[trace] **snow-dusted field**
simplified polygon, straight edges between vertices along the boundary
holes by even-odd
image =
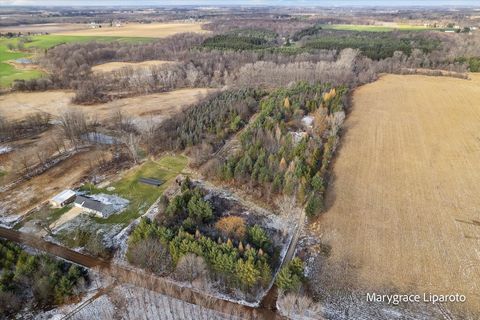
[[[134,320],[144,319],[175,320],[175,319],[210,320],[231,319],[232,320],[243,319],[242,315],[238,315],[218,312],[176,299],[151,291],[129,285],[119,285],[107,293],[100,296],[82,308],[76,308],[79,304],[66,308],[53,310],[49,312],[36,317],[35,320],[52,319],[60,319],[68,315],[73,319],[78,320],[85,320],[123,319]]]

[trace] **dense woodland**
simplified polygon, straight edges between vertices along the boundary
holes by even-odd
[[[186,148],[201,144],[213,152],[219,148],[229,136],[244,127],[251,117],[258,109],[259,101],[265,93],[260,90],[248,89],[241,89],[239,90],[225,91],[215,95],[196,105],[180,113],[165,121],[157,128],[155,139],[157,142],[156,147],[160,149],[175,150],[182,150]]]
[[[249,190],[254,190],[257,197],[272,200],[275,195],[285,194],[296,198],[299,204],[306,204],[307,214],[314,215],[323,210],[323,195],[325,190],[329,165],[338,143],[338,135],[345,116],[344,110],[346,87],[333,88],[329,85],[313,84],[302,82],[290,88],[277,90],[261,101],[259,113],[255,119],[240,136],[241,150],[208,170],[215,170],[218,178]]]
[[[204,191],[194,186],[187,178],[182,185],[180,194],[169,199],[163,198],[164,211],[160,213],[154,221],[143,219],[130,236],[127,257],[131,263],[161,275],[170,275],[176,279],[192,283],[205,289],[212,286],[223,292],[252,301],[271,281],[272,273],[278,262],[278,252],[272,241],[272,235],[257,224],[250,224],[241,216],[223,215],[224,208],[216,207],[207,199]]]
[[[412,50],[416,49],[428,54],[439,46],[440,41],[434,37],[427,37],[412,33],[396,32],[368,32],[346,31],[338,31],[327,30],[318,32],[313,36],[307,37],[306,39],[302,38],[301,48],[328,49],[340,50],[347,48],[359,49],[362,54],[373,60],[379,60],[394,56],[394,52],[401,52],[408,56],[412,53]]]
[[[41,309],[64,303],[81,293],[88,278],[85,270],[65,262],[56,260],[46,255],[33,255],[29,254],[23,250],[17,245],[0,239],[0,319],[6,319],[13,316],[23,308],[28,307],[40,308]]]

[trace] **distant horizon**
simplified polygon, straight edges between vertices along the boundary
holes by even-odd
[[[305,0],[235,0],[230,1],[220,0],[168,0],[164,1],[144,0],[135,1],[131,0],[86,0],[82,1],[78,0],[47,0],[40,4],[35,0],[0,0],[0,7],[62,7],[66,6],[85,7],[173,7],[196,6],[205,6],[228,7],[236,6],[257,7],[270,7],[279,6],[302,7],[383,7],[391,8],[398,7],[409,7],[413,8],[418,7],[476,7],[480,8],[480,4],[478,0],[420,0],[416,1],[412,0],[393,0],[389,1],[381,0],[323,0],[319,1]]]

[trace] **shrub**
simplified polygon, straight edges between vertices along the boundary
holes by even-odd
[[[170,270],[172,266],[171,259],[168,249],[164,246],[158,238],[150,237],[129,246],[127,253],[127,258],[129,262],[157,274],[162,274]]]
[[[303,261],[296,257],[284,265],[278,274],[276,280],[276,284],[281,291],[288,292],[293,291],[298,292],[301,286],[304,279],[304,275],[303,274],[304,270]]]
[[[187,281],[191,282],[197,279],[206,275],[207,271],[207,266],[203,257],[198,256],[194,254],[190,253],[185,255],[180,258],[178,262],[175,270],[175,274],[176,278],[182,281]]]
[[[213,217],[213,211],[212,207],[209,202],[205,201],[199,193],[195,193],[191,198],[188,203],[188,211],[189,217],[193,220],[198,223],[204,223],[210,221]]]
[[[228,217],[223,217],[217,222],[215,226],[225,238],[234,238],[238,240],[242,240],[246,233],[246,228],[245,221],[243,218],[236,216],[230,216]]]
[[[316,215],[324,210],[324,208],[323,197],[315,194],[313,194],[308,200],[305,209],[307,216],[312,217],[316,216]]]
[[[271,247],[271,242],[268,236],[264,230],[260,227],[258,225],[254,225],[253,227],[248,228],[248,241],[258,248],[261,248],[266,251],[269,251]]]

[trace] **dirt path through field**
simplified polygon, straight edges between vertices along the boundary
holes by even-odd
[[[312,226],[312,230],[332,245],[331,263],[338,265],[337,277],[351,277],[356,285],[370,290],[391,289],[398,293],[408,293],[465,294],[468,302],[454,307],[480,316],[480,75],[475,75],[469,80],[441,77],[386,75],[377,81],[357,89],[353,96],[353,106],[346,122],[346,132],[333,170],[334,178],[327,195],[328,210]]]

